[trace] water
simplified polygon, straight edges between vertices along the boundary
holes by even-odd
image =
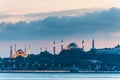
[[[0,73],[0,80],[120,80],[120,74],[118,73]]]

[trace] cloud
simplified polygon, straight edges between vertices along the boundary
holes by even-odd
[[[0,32],[1,40],[34,40],[47,39],[51,39],[65,37],[77,36],[78,37],[83,36],[88,37],[94,35],[105,35],[109,36],[109,34],[115,32],[120,31],[120,13],[120,9],[114,8],[112,8],[112,9],[104,11],[91,13],[88,13],[81,16],[66,16],[58,17],[56,16],[48,17],[42,20],[35,20],[28,23],[23,21],[22,21],[15,23],[1,23],[0,26]]]
[[[11,14],[8,13],[12,11],[5,12],[7,13],[3,15],[3,14],[4,13],[0,14],[0,22],[10,22],[15,23],[20,21],[31,22],[29,21],[39,20],[43,20],[45,18],[55,16],[59,17],[66,16],[79,16],[83,15],[87,13],[92,13],[98,11],[102,11],[105,9],[75,9],[77,10],[72,10],[58,11],[53,12],[41,13],[34,13],[21,15],[15,14],[17,15],[13,14],[15,15]]]
[[[120,32],[115,32],[113,33],[109,34],[114,37],[120,37]]]

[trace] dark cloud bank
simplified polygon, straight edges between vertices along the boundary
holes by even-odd
[[[73,16],[53,17],[49,17],[42,20],[33,21],[29,23],[23,22],[22,21],[14,24],[12,23],[1,23],[0,26],[0,40],[35,40],[46,39],[63,37],[80,36],[84,36],[88,37],[90,35],[99,34],[103,33],[108,34],[113,32],[120,31],[120,9],[114,8],[110,8],[112,9],[104,11],[92,13],[86,13],[85,15],[81,16]]]

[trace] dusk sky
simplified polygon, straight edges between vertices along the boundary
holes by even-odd
[[[31,53],[36,53],[37,55],[40,51],[40,47],[44,48],[42,49],[44,50],[46,46],[48,49],[48,51],[52,52],[52,44],[54,40],[56,40],[57,46],[57,52],[61,51],[60,50],[60,39],[64,39],[65,48],[69,43],[73,42],[77,43],[82,48],[81,44],[82,40],[85,40],[85,50],[87,51],[91,48],[91,44],[93,37],[95,40],[95,48],[113,47],[120,43],[120,0],[68,0],[18,0],[0,0],[0,6],[1,4],[0,11],[0,56],[3,57],[3,56],[8,57],[9,55],[9,46],[12,45],[14,49],[14,44],[18,45],[17,46],[17,49],[21,48],[24,50],[25,43],[28,46],[30,44],[32,45],[32,49]]]

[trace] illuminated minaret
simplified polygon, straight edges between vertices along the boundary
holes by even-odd
[[[16,43],[14,49],[15,47],[15,54],[16,52]]]
[[[53,43],[53,53],[55,56],[55,50],[56,52],[55,47],[56,49],[55,41]]]
[[[94,46],[94,38],[92,41],[92,49],[96,48]]]
[[[82,40],[82,48],[84,51],[84,40]]]
[[[31,52],[31,45],[29,43],[28,54],[32,53]]]
[[[25,45],[25,54],[26,52],[26,43]]]
[[[10,46],[10,58],[12,58],[12,46]]]
[[[63,38],[61,41],[61,52],[63,49]]]

